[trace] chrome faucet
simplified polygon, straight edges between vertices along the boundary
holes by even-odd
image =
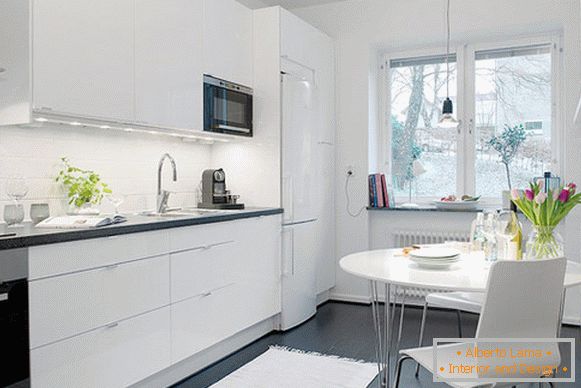
[[[162,189],[161,177],[162,171],[163,166],[166,159],[169,159],[173,170],[173,182],[177,181],[177,170],[175,161],[172,156],[167,153],[165,153],[160,160],[158,166],[158,175],[157,198],[157,207],[156,209],[158,213],[163,213],[167,211],[167,203],[169,198],[170,192]]]

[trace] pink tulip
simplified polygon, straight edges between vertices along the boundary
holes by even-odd
[[[537,183],[539,191],[542,191],[544,187],[544,180],[542,179],[538,179],[536,183]]]
[[[525,196],[527,200],[532,201],[534,198],[534,192],[530,189],[526,189],[525,192]]]
[[[537,195],[535,198],[535,202],[540,205],[544,203],[547,198],[547,195],[543,192],[542,192],[538,194]]]
[[[569,198],[570,192],[568,189],[563,189],[560,193],[558,200],[563,203],[567,202]]]
[[[560,193],[560,192],[556,190],[555,189],[552,193],[553,200],[556,201],[559,199]]]
[[[518,189],[512,189],[511,192],[511,196],[513,200],[516,200],[520,199],[520,194]]]
[[[572,196],[573,195],[574,195],[576,191],[576,184],[574,183],[569,183],[567,187],[567,188]]]

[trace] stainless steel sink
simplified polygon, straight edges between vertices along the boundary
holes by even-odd
[[[141,213],[143,215],[153,217],[170,217],[168,218],[177,217],[201,217],[215,214],[224,212],[221,210],[206,209],[190,208],[180,208],[178,209],[169,209],[168,211],[161,213],[152,211]]]

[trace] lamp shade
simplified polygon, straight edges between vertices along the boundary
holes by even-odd
[[[442,114],[438,123],[438,127],[446,129],[447,128],[455,128],[459,125],[459,121],[454,118],[453,113],[453,103],[448,96],[444,101],[443,105]]]

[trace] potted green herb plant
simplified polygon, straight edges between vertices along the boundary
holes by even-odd
[[[56,181],[62,183],[67,190],[68,202],[71,208],[71,213],[75,214],[96,215],[100,213],[99,209],[96,206],[100,204],[105,194],[111,194],[112,192],[106,183],[102,182],[99,174],[91,170],[85,170],[72,165],[67,157],[63,157],[62,160],[64,166],[57,176]]]
[[[514,160],[520,147],[524,142],[526,138],[526,133],[522,124],[519,125],[512,126],[505,125],[503,132],[499,135],[494,135],[487,143],[487,145],[493,148],[500,156],[500,162],[504,165],[506,173],[508,188],[502,192],[503,208],[509,208],[511,199],[510,192],[512,188],[510,169],[511,162]]]

